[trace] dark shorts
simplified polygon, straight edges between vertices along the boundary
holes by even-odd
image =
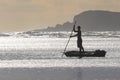
[[[82,40],[77,40],[77,47],[80,48],[82,47]]]

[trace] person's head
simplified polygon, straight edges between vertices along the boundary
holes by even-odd
[[[80,28],[82,27],[78,26],[78,30],[82,29]]]

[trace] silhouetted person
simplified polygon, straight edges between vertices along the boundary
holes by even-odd
[[[83,53],[84,51],[84,47],[83,49],[82,42],[81,31],[81,27],[80,26],[76,27],[79,29],[77,30],[75,30],[75,26],[74,24],[73,31],[78,33],[75,35],[69,36],[72,37],[76,37],[77,35],[77,46],[79,49],[80,55],[82,51]]]

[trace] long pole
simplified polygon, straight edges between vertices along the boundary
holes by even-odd
[[[67,43],[65,47],[64,52],[64,54],[68,45],[68,43],[69,43],[71,38],[70,37],[73,33],[73,30],[72,30],[70,35]]]
[[[64,51],[62,55],[63,56],[66,51],[68,44],[69,43],[71,38],[70,37],[71,36],[72,36],[74,28],[73,28],[69,37],[68,41],[65,47]],[[74,25],[75,27],[76,22],[76,20]]]

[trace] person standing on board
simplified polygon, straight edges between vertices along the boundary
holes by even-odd
[[[79,29],[75,30],[75,26],[74,24],[73,31],[78,33],[75,35],[69,36],[72,37],[76,37],[77,35],[77,46],[79,49],[80,55],[82,51],[84,54],[84,49],[82,43],[81,31],[81,27],[80,26],[76,27]]]

